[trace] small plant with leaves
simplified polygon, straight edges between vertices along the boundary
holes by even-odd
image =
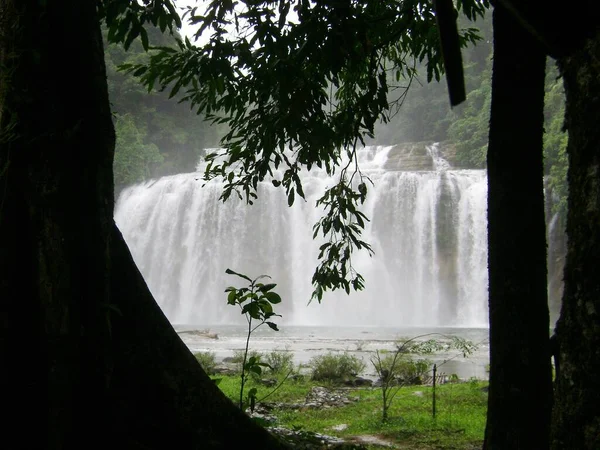
[[[386,422],[388,418],[388,413],[394,398],[402,386],[409,384],[411,380],[421,376],[426,372],[427,368],[426,362],[422,360],[412,361],[407,356],[413,354],[421,355],[457,350],[466,357],[478,347],[470,341],[456,336],[449,336],[437,333],[431,333],[400,341],[396,345],[396,349],[392,355],[387,355],[377,350],[371,361],[380,379],[382,396],[382,422]],[[430,338],[426,340],[420,340],[424,337],[438,336],[440,338]]]
[[[249,282],[247,287],[238,288],[231,286],[224,291],[228,293],[227,301],[229,305],[238,305],[248,324],[245,349],[243,355],[239,401],[239,406],[242,410],[244,406],[244,388],[250,374],[261,375],[264,367],[269,367],[269,363],[261,362],[260,357],[255,355],[248,357],[250,337],[256,329],[265,324],[273,330],[278,331],[278,326],[269,319],[280,315],[275,313],[272,305],[281,303],[281,297],[272,290],[277,286],[273,283],[265,284],[259,281],[270,277],[266,275],[262,275],[254,279],[227,268],[226,274],[235,275]],[[253,412],[256,402],[257,388],[251,388],[248,392],[246,401]]]

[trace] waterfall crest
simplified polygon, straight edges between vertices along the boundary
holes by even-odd
[[[486,210],[487,184],[485,172],[480,170],[453,170],[433,145],[430,149],[434,170],[420,171],[389,170],[388,155],[392,147],[373,147],[359,150],[360,169],[373,180],[363,210],[370,219],[363,236],[373,247],[375,254],[371,259],[365,252],[356,252],[352,262],[367,281],[363,292],[325,293],[322,304],[308,303],[312,289],[310,281],[317,262],[319,240],[312,241],[312,227],[322,213],[314,205],[325,189],[337,181],[318,171],[306,174],[302,179],[307,202],[300,199],[290,209],[283,190],[263,182],[259,189],[259,199],[251,207],[233,197],[225,203],[218,201],[223,185],[215,180],[204,185],[201,172],[175,175],[127,188],[121,193],[116,206],[115,218],[149,287],[162,309],[173,323],[213,325],[240,322],[239,311],[226,304],[225,288],[230,285],[240,286],[242,280],[225,274],[226,267],[253,276],[271,274],[283,301],[277,311],[283,315],[280,323],[297,325],[390,326],[487,326],[487,233]]]

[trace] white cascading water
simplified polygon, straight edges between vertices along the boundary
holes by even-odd
[[[256,204],[248,206],[233,196],[225,203],[218,201],[223,186],[215,180],[204,185],[201,173],[174,175],[128,188],[122,192],[116,206],[115,218],[149,287],[163,310],[173,323],[203,325],[239,323],[239,312],[226,304],[225,288],[230,285],[241,286],[244,280],[225,274],[227,268],[255,277],[264,273],[271,275],[284,302],[275,310],[284,316],[278,322],[289,325],[368,326],[447,326],[478,327],[487,325],[487,243],[486,206],[487,184],[484,170],[452,170],[434,146],[430,148],[435,170],[414,172],[384,169],[390,147],[367,147],[359,151],[361,170],[373,180],[363,212],[371,219],[362,237],[374,247],[375,255],[371,258],[363,251],[353,254],[353,264],[366,280],[366,289],[361,292],[326,292],[322,303],[308,303],[312,290],[311,279],[317,260],[319,240],[312,241],[312,227],[322,213],[314,205],[325,189],[337,181],[319,172],[307,173],[302,180],[307,200],[298,199],[292,208],[288,208],[285,193],[268,183],[262,183]]]

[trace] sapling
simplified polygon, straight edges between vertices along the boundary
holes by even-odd
[[[240,409],[244,408],[244,390],[246,381],[251,372],[261,376],[263,367],[270,367],[268,363],[261,362],[259,356],[252,356],[248,359],[249,345],[251,335],[256,329],[265,324],[274,331],[279,331],[277,325],[268,319],[281,316],[273,311],[272,305],[281,303],[281,297],[271,290],[277,286],[273,283],[265,284],[258,281],[271,277],[262,275],[254,279],[227,268],[226,273],[240,277],[251,283],[246,287],[238,288],[230,286],[224,291],[228,293],[227,301],[229,305],[238,305],[248,324],[245,348],[243,356],[239,402]],[[253,388],[248,391],[247,401],[252,412],[256,403],[257,388]]]
[[[465,339],[454,336],[449,336],[438,333],[431,333],[411,338],[397,343],[394,353],[384,357],[378,349],[371,361],[380,379],[382,394],[382,422],[386,422],[388,418],[388,412],[394,398],[400,389],[408,380],[398,380],[398,374],[401,370],[401,366],[406,363],[406,355],[411,354],[423,355],[441,351],[458,350],[465,357],[477,348],[475,344]],[[423,360],[409,362],[409,366],[413,372],[410,377],[417,377],[425,373],[427,367]],[[447,340],[431,339],[423,341],[417,340],[428,336],[440,336]]]

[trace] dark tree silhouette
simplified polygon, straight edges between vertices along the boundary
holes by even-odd
[[[508,11],[499,4],[493,11],[494,42],[491,113],[487,161],[488,189],[489,305],[490,313],[490,385],[484,449],[547,449],[549,432],[552,395],[549,349],[549,314],[547,300],[545,225],[543,185],[543,118],[545,54],[539,42],[523,29]]]
[[[4,417],[3,442],[14,442],[9,448],[81,449],[94,448],[163,449],[175,447],[233,449],[251,444],[257,448],[280,448],[280,444],[228,400],[202,370],[153,300],[113,220],[113,189],[112,164],[114,137],[108,98],[97,3],[92,0],[67,0],[60,2],[42,2],[35,0],[0,0],[1,136],[0,147],[0,352]]]

